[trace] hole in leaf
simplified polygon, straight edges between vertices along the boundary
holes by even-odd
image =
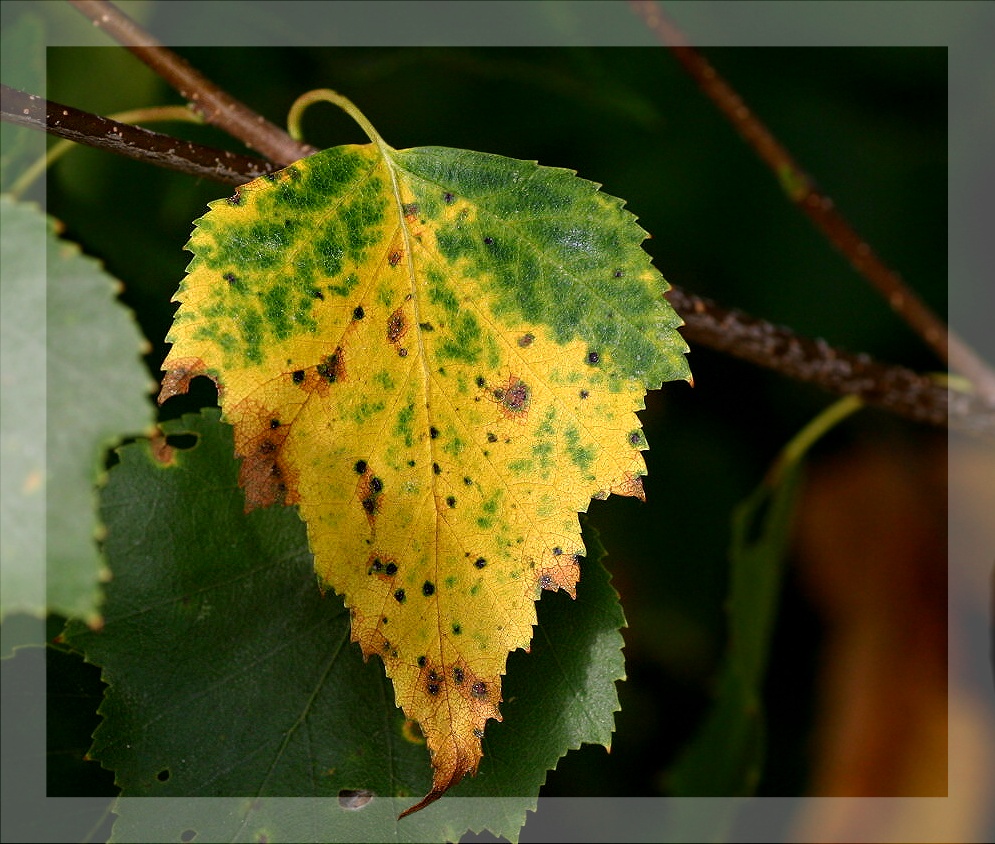
[[[338,801],[341,808],[352,811],[360,810],[370,803],[375,795],[372,791],[361,789],[352,790],[350,789],[344,789],[339,792]]]
[[[194,448],[199,441],[199,435],[194,433],[187,433],[183,434],[167,435],[166,442],[171,448],[182,450],[188,450]]]
[[[169,769],[163,769],[156,775],[156,779],[160,782],[167,782],[170,778],[171,775]]]

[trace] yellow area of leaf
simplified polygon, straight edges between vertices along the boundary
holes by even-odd
[[[233,425],[248,509],[281,501],[300,507],[321,582],[346,597],[355,642],[384,661],[399,707],[421,727],[433,760],[433,787],[420,809],[478,767],[486,721],[500,718],[501,680],[509,651],[529,646],[541,589],[564,589],[573,595],[584,550],[577,517],[593,497],[642,494],[644,440],[634,412],[642,408],[646,377],[657,377],[625,306],[601,292],[620,278],[650,292],[638,306],[675,363],[663,377],[686,377],[676,317],[661,297],[666,286],[637,245],[644,235],[618,201],[565,171],[457,150],[393,151],[381,143],[328,150],[241,188],[200,220],[188,246],[195,255],[179,293],[161,400],[186,390],[193,376],[205,374],[217,381],[225,419]],[[578,280],[576,289],[546,289],[560,276]],[[621,243],[613,254],[597,244],[601,224],[606,244]],[[580,313],[567,304],[591,293]],[[543,278],[522,281],[539,266]]]

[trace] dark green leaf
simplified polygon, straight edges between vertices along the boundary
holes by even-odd
[[[502,799],[473,800],[448,797],[398,823],[395,816],[428,788],[431,772],[425,747],[397,709],[379,659],[364,664],[358,646],[348,641],[348,617],[338,596],[319,594],[303,527],[294,509],[277,507],[245,513],[229,427],[220,424],[213,410],[166,424],[167,435],[193,433],[199,440],[190,450],[156,449],[146,440],[123,447],[102,496],[102,515],[108,527],[106,551],[114,576],[108,584],[104,628],[97,633],[76,622],[67,629],[67,640],[102,668],[107,690],[92,755],[115,772],[124,797],[238,797],[227,801],[190,801],[160,801],[122,800],[116,840],[174,840],[189,828],[209,838],[304,840],[456,839],[468,829],[487,829],[514,839],[547,771],[563,753],[585,741],[608,742],[617,705],[613,683],[622,676],[621,611],[601,564],[587,562],[575,605],[563,596],[540,602],[540,621],[533,655],[516,654],[506,688],[503,723],[492,725],[478,778],[465,781],[452,793]],[[343,810],[338,801],[341,790],[370,791],[377,796],[361,810]]]

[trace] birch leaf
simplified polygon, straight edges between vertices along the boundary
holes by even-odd
[[[224,419],[233,425],[247,509],[282,502],[300,507],[320,583],[343,595],[351,615],[351,635],[366,654],[382,657],[398,704],[422,728],[432,757],[433,789],[411,812],[425,806],[478,767],[486,721],[500,718],[501,684],[509,651],[529,648],[542,589],[562,589],[574,596],[583,546],[577,513],[611,493],[642,497],[644,435],[637,417],[647,389],[688,375],[678,317],[662,296],[668,287],[640,245],[646,235],[620,201],[569,171],[472,151],[434,147],[394,150],[357,114],[372,143],[331,148],[238,189],[198,220],[188,248],[195,254],[179,292],[161,400],[186,390],[192,377],[206,374],[218,384]]]

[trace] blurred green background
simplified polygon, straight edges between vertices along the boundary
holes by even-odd
[[[435,145],[470,148],[572,169],[621,198],[652,237],[644,244],[665,277],[676,285],[849,349],[926,371],[940,366],[888,307],[785,199],[773,178],[663,48],[334,48],[179,49],[215,82],[278,124],[300,92],[331,86],[354,100],[392,146]],[[653,795],[663,793],[668,766],[704,716],[724,642],[730,510],[759,482],[767,465],[792,434],[832,399],[821,392],[694,347],[689,357],[696,385],[673,384],[649,395],[643,419],[649,444],[646,504],[619,498],[591,504],[591,523],[600,531],[629,622],[625,635],[628,679],[619,689],[622,708],[611,753],[592,746],[569,754],[549,777],[546,795]],[[946,306],[947,52],[941,48],[707,49],[706,54],[881,255],[942,315]],[[153,348],[146,360],[156,378],[174,306],[169,303],[190,256],[181,249],[207,202],[231,192],[229,188],[79,148],[57,163],[47,181],[48,212],[65,222],[65,236],[78,241],[126,285],[121,298],[133,308]],[[770,745],[761,794],[802,795],[811,781],[813,717],[823,626],[790,571],[775,635],[767,694]],[[180,103],[179,96],[121,48],[64,48],[48,50],[48,97],[102,115],[139,106]],[[874,412],[864,412],[819,447],[825,461],[859,443],[902,443],[914,451],[935,442],[936,434]],[[357,126],[331,106],[319,105],[305,115],[306,140],[322,147],[365,140]],[[50,768],[49,794],[90,794],[110,787],[110,776],[77,763]],[[78,685],[60,699],[91,704],[100,687],[95,669],[52,661],[63,679],[78,671]],[[210,127],[173,124],[156,129],[235,150],[240,146]],[[199,382],[190,402],[171,401],[161,412],[170,418],[214,399],[210,386]],[[85,748],[97,716],[59,737],[64,746]]]

